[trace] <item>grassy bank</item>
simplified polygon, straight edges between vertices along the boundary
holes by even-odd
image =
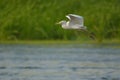
[[[63,30],[59,25],[55,25],[55,23],[63,19],[67,19],[65,17],[66,14],[73,13],[84,16],[85,21],[85,25],[88,26],[88,30],[96,35],[96,40],[100,42],[101,42],[107,39],[116,39],[120,40],[120,4],[120,0],[98,0],[100,1],[94,0],[0,0],[0,39],[1,41],[8,40],[81,40],[81,38],[87,39],[85,38],[87,38],[85,34],[81,32],[72,30]]]
[[[80,44],[78,45],[83,44],[98,44],[96,45],[101,44],[99,45],[104,44],[111,44],[116,45],[116,44],[120,46],[120,40],[119,40],[113,39],[115,40],[104,40],[101,42],[90,40],[82,41],[84,40],[77,40],[73,41],[69,40],[28,40],[30,41],[26,40],[28,41],[22,40],[21,40],[17,41],[19,40],[15,41],[10,40],[8,41],[0,41],[0,44],[27,44],[32,45],[30,44],[35,45],[48,44],[48,45],[55,44],[65,44],[63,45],[68,44]]]

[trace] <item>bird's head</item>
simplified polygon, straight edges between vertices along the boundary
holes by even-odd
[[[62,24],[60,25],[65,24],[66,24],[66,22],[67,21],[63,20],[55,24]]]

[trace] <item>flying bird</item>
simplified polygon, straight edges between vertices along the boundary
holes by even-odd
[[[90,38],[95,39],[95,35],[92,33],[88,31],[86,26],[84,26],[84,21],[83,17],[75,14],[69,14],[65,16],[68,18],[68,21],[63,20],[57,23],[57,24],[61,24],[62,28],[65,29],[71,29],[84,31],[86,34],[87,32],[87,34]]]
[[[69,14],[65,16],[70,20],[67,21],[63,20],[57,23],[60,24],[61,24],[62,28],[65,29],[75,29],[82,30],[86,30],[87,28],[88,27],[84,26],[84,22],[83,17],[78,15],[73,14]]]

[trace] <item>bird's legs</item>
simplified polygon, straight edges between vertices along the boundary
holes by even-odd
[[[94,41],[96,39],[95,34],[92,32],[90,32],[86,29],[79,29],[79,31],[81,31],[87,34],[89,38],[93,39]]]

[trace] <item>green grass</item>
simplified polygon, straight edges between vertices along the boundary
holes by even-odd
[[[63,19],[67,19],[65,17],[66,14],[72,13],[84,16],[85,21],[85,25],[87,26],[89,31],[94,33],[96,36],[96,40],[99,42],[101,42],[105,40],[110,40],[117,39],[119,42],[120,38],[120,0],[74,0],[28,0],[0,0],[0,39],[1,41],[8,40],[81,40],[81,38],[83,38],[82,40],[89,40],[83,32],[76,31],[72,30],[64,30],[59,26],[61,25],[56,25],[55,23]]]
[[[68,44],[101,44],[99,45],[106,44],[110,44],[115,45],[116,43],[119,47],[120,45],[120,40],[119,40],[113,39],[115,40],[104,40],[101,42],[96,41],[98,40],[92,41],[94,40],[85,40],[87,41],[83,40],[73,40],[75,41],[69,40],[16,40],[12,41],[14,40],[11,40],[7,41],[9,40],[5,41],[0,41],[0,44],[24,44],[35,45],[39,45],[44,44],[45,46],[45,44],[49,45],[54,44],[59,44],[57,45],[61,44],[65,44],[63,45]]]

